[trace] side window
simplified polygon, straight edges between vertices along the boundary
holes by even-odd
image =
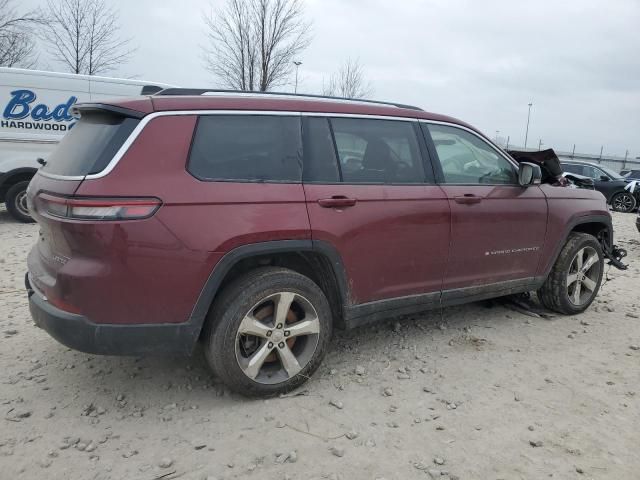
[[[339,182],[340,179],[334,146],[327,118],[313,117],[305,117],[303,121],[304,158],[303,177],[304,182],[321,182],[332,183]]]
[[[600,180],[600,177],[605,174],[600,170],[592,166],[584,165],[583,168],[583,175],[587,176],[595,180]]]
[[[412,122],[402,121],[347,118],[332,118],[331,122],[341,169],[343,182],[350,183],[425,183],[425,174],[414,126]]]
[[[191,148],[188,164],[188,171],[198,178],[205,180],[267,181],[288,182],[301,182],[301,138],[299,117],[258,115],[204,115],[199,118]]]
[[[584,175],[584,171],[582,166],[581,165],[571,164],[564,164],[563,166],[562,164],[563,171],[566,172],[575,174],[580,175]]]
[[[460,184],[517,184],[517,174],[514,166],[487,143],[471,133],[455,127],[433,124],[429,124],[428,128],[435,146],[443,172],[445,183]]]

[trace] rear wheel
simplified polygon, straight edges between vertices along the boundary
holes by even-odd
[[[601,283],[604,267],[604,255],[600,244],[596,238],[591,235],[583,233],[572,233],[562,250],[550,274],[538,293],[539,297],[544,305],[551,310],[565,314],[573,314],[580,313],[588,308],[596,296]]]
[[[305,382],[319,366],[328,346],[332,330],[331,310],[323,291],[310,279],[296,272],[283,268],[265,267],[245,275],[228,286],[216,301],[208,317],[204,338],[205,355],[212,370],[230,389],[242,394],[252,396],[268,396],[290,391]]]
[[[617,193],[612,197],[611,202],[612,208],[614,211],[626,213],[632,212],[636,206],[636,199],[633,194],[625,191]]]
[[[5,202],[7,209],[14,219],[26,223],[30,223],[34,221],[29,212],[27,205],[27,195],[26,191],[29,183],[29,181],[21,181],[10,187],[5,197]]]

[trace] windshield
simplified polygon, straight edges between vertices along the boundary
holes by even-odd
[[[609,168],[601,165],[599,165],[599,168],[603,170],[608,175],[613,179],[618,180],[623,179],[623,176]]]

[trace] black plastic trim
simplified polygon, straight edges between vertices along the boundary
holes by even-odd
[[[32,317],[37,326],[43,329],[56,340],[68,347],[86,353],[108,355],[135,355],[159,353],[191,354],[198,338],[199,330],[192,322],[177,324],[140,324],[134,325],[106,324],[95,324],[84,316],[66,312],[52,305],[38,293],[29,289],[29,306]]]
[[[81,113],[84,111],[105,111],[115,113],[127,117],[138,119],[142,119],[146,114],[142,112],[135,110],[117,106],[107,104],[97,103],[81,103],[73,107],[72,111],[75,110],[79,111]]]
[[[346,274],[340,255],[331,245],[323,241],[303,240],[282,240],[257,243],[241,246],[225,254],[215,266],[204,286],[188,321],[198,327],[199,333],[210,307],[226,275],[238,261],[247,258],[270,254],[294,252],[317,252],[329,259],[338,285],[340,301],[342,305],[348,304],[349,295]]]
[[[505,281],[482,285],[452,289],[443,291],[441,303],[443,307],[464,304],[492,298],[535,290],[541,287],[544,282],[545,278],[537,277],[525,278]]]
[[[164,89],[165,88],[160,86],[154,85],[144,85],[141,90],[141,95],[153,95],[158,93]]]
[[[398,298],[386,299],[345,307],[344,312],[344,319],[346,328],[349,329],[365,325],[396,316],[410,314],[437,308],[440,304],[441,291],[429,293],[408,296]]]
[[[608,245],[613,245],[613,226],[611,217],[606,215],[586,215],[574,217],[566,224],[562,242],[558,242],[555,247],[552,256],[553,260],[542,273],[542,277],[546,278],[549,274],[559,255],[562,249],[566,243],[570,234],[577,226],[590,223],[599,223],[604,224],[607,230],[608,240],[607,238]]]
[[[386,299],[345,307],[345,327],[349,329],[402,315],[417,313],[431,310],[442,307],[446,307],[474,302],[486,299],[536,290],[541,287],[546,277],[531,277],[522,279],[505,281],[471,287],[459,288],[397,298]]]

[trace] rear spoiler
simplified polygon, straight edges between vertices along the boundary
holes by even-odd
[[[97,112],[107,112],[130,118],[141,119],[146,115],[145,113],[135,110],[112,105],[99,103],[83,103],[75,105],[71,109],[71,114],[78,119],[82,113]]]

